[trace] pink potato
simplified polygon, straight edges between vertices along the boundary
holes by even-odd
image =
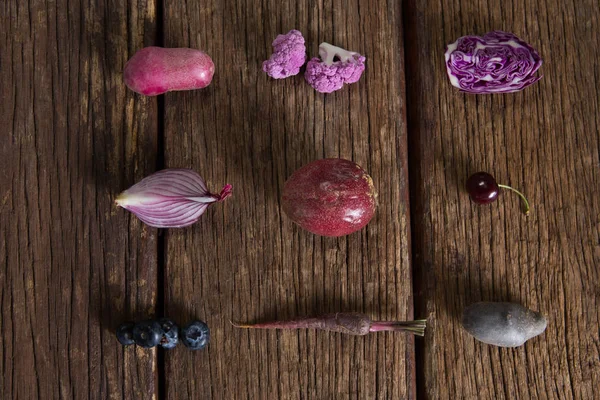
[[[283,209],[290,219],[304,229],[318,235],[334,237],[347,235],[363,228],[373,217],[377,204],[377,193],[373,185],[372,178],[358,165],[351,161],[340,159],[321,159],[313,162],[294,172],[284,185],[283,194]]]
[[[205,53],[199,50],[187,48],[164,48],[151,46],[140,50],[126,63],[123,75],[125,84],[133,91],[142,95],[153,96],[162,94],[171,91],[191,90],[204,88],[210,84],[214,73],[214,65],[212,59]]]

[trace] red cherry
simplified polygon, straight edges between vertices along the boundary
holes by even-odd
[[[466,183],[466,188],[471,198],[471,200],[477,204],[489,204],[497,199],[499,192],[499,187],[493,176],[485,172],[477,172],[469,177]]]
[[[478,172],[467,178],[466,187],[472,201],[477,204],[488,204],[496,200],[499,194],[500,188],[508,189],[518,194],[521,198],[524,204],[524,211],[525,215],[529,215],[530,206],[524,194],[517,190],[509,186],[498,184],[495,179],[491,174],[484,172]]]

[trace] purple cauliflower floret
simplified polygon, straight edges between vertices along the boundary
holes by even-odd
[[[351,52],[336,46],[323,42],[319,47],[319,57],[312,58],[307,64],[305,75],[306,81],[317,91],[323,93],[329,93],[341,89],[346,84],[351,84],[357,82],[365,69],[365,57],[355,52]],[[339,61],[334,61],[336,57]]]
[[[510,32],[494,31],[486,34],[482,37],[472,35],[460,37],[457,41],[447,46],[445,54],[446,68],[451,84],[464,92],[477,94],[517,92],[541,79],[536,73],[542,64],[542,59],[534,48]]]
[[[270,58],[263,62],[262,69],[265,72],[271,77],[275,79],[281,79],[298,74],[301,68],[306,61],[306,52],[305,41],[301,33],[297,30],[292,30],[284,35],[278,35],[272,44],[274,51]]]

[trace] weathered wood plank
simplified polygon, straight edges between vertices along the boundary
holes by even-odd
[[[194,317],[207,320],[212,330],[212,342],[207,350],[194,353],[180,347],[165,356],[167,398],[257,399],[316,398],[379,398],[398,399],[414,397],[413,338],[398,334],[378,334],[363,338],[313,332],[268,332],[235,330],[228,321],[280,318],[341,310],[363,311],[382,319],[412,319],[407,167],[401,3],[375,0],[331,1],[177,1],[165,2],[165,47],[197,47],[210,53],[216,65],[216,75],[210,87],[194,92],[169,93],[165,98],[165,161],[167,167],[190,167],[200,172],[214,191],[226,183],[234,184],[233,197],[210,208],[194,227],[166,232],[165,312],[183,323]],[[342,239],[323,239],[299,230],[282,214],[279,201],[284,180],[296,169],[313,160],[325,157],[342,157],[355,160],[370,172],[380,193],[380,207],[374,220],[361,232]],[[260,69],[263,60],[270,56],[272,39],[294,27],[304,32],[310,56],[317,56],[320,41],[329,41],[367,55],[367,70],[361,82],[329,96],[318,94],[299,76],[281,81],[270,80]]]
[[[122,348],[113,336],[114,328],[125,319],[152,315],[156,300],[156,233],[111,204],[114,195],[156,168],[157,108],[155,99],[142,99],[126,89],[122,82],[121,72],[126,61],[134,51],[155,41],[156,5],[153,0],[120,2],[40,1],[4,1],[1,7],[0,84],[3,102],[0,113],[6,128],[0,147],[0,396],[9,399],[153,398],[156,388],[154,352]]]
[[[419,389],[429,398],[525,399],[530,398],[596,398],[600,379],[599,344],[600,286],[600,202],[597,193],[600,184],[599,151],[600,36],[598,30],[600,11],[596,0],[556,2],[542,0],[497,2],[450,0],[431,2],[409,0],[407,18],[409,118],[411,153],[411,192],[417,288],[415,294],[420,300],[417,310],[430,315],[431,325],[421,357],[424,367],[419,373]],[[483,96],[464,95],[450,86],[444,70],[444,45],[465,34],[481,34],[494,29],[510,30],[535,45],[544,59],[542,81],[518,94]],[[478,343],[460,328],[459,316],[466,305],[481,300],[518,302],[546,314],[550,325],[544,335],[517,349],[501,349]],[[480,170],[490,171],[498,180],[525,190],[534,206],[528,219],[521,214],[519,198],[508,193],[487,208],[471,204],[463,186],[469,174]]]

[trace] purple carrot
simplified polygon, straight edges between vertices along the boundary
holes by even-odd
[[[286,321],[278,321],[250,324],[241,324],[231,323],[236,327],[240,328],[263,329],[314,329],[330,331],[353,335],[365,335],[371,332],[386,331],[400,331],[409,332],[419,336],[424,336],[424,332],[426,327],[426,320],[404,321],[393,321],[389,322],[379,321],[372,321],[367,315],[360,313],[341,313],[328,314],[320,316],[297,318]]]

